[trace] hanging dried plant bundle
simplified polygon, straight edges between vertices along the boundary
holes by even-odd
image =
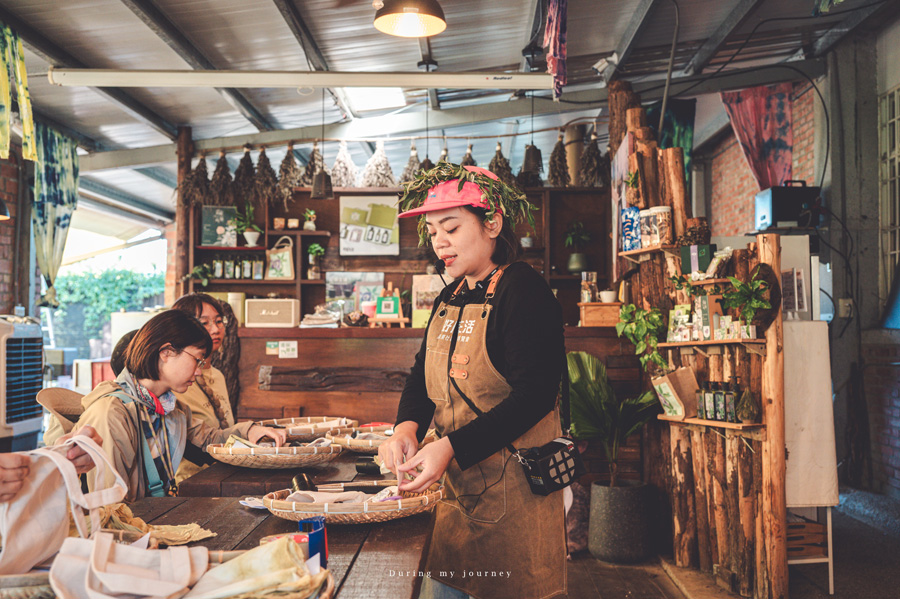
[[[601,155],[600,160],[600,177],[601,181],[600,185],[604,187],[609,187],[611,184],[611,164],[609,154],[608,152]]]
[[[515,184],[516,179],[513,173],[508,160],[503,156],[500,142],[498,140],[496,147],[495,155],[490,161],[488,169],[496,175],[497,175],[500,180],[509,185]]]
[[[255,193],[255,170],[250,153],[250,147],[245,145],[243,155],[235,172],[233,183],[235,201],[245,207],[248,203],[257,204]]]
[[[354,187],[358,178],[359,169],[353,161],[347,146],[346,142],[341,140],[338,153],[333,165],[331,174],[333,187]]]
[[[439,156],[438,163],[444,162],[448,162],[449,152],[445,138],[444,145]]]
[[[418,168],[417,175],[432,169],[434,168],[435,164],[427,157],[420,163]]]
[[[542,187],[544,184],[539,172],[535,171],[528,171],[521,169],[515,179],[516,185],[520,188],[524,189],[527,188]]]
[[[301,186],[308,187],[312,186],[314,175],[320,170],[325,169],[326,173],[328,170],[325,166],[323,157],[318,148],[318,142],[314,142],[312,150],[301,179]]]
[[[213,205],[228,206],[234,205],[234,194],[232,176],[225,152],[221,150],[219,156],[210,184],[210,188],[211,202]]]
[[[400,183],[406,183],[412,181],[420,169],[420,161],[418,156],[417,149],[414,142],[410,145],[410,158],[400,177]]]
[[[291,202],[293,198],[294,189],[300,186],[302,174],[294,155],[293,144],[289,144],[284,158],[281,163],[279,171],[279,178],[276,189],[278,197],[282,200],[285,210],[287,211],[289,202]]]
[[[472,152],[473,147],[472,144],[468,144],[466,152],[463,158],[460,163],[461,166],[477,166],[477,164],[473,157]]]
[[[267,204],[272,205],[276,202],[278,197],[277,188],[278,181],[277,176],[268,158],[264,147],[261,148],[256,167],[255,184],[255,195],[259,204],[263,205]]]
[[[591,138],[581,156],[580,172],[581,184],[586,187],[598,187],[602,185],[601,164],[602,160],[596,133],[592,133]]]
[[[181,193],[182,201],[185,206],[210,204],[210,184],[208,176],[208,170],[205,155],[201,157],[193,171],[189,173],[179,187],[179,192]]]
[[[566,157],[566,152],[563,133],[560,133],[557,141],[551,153],[549,164],[548,183],[554,187],[567,187],[571,181],[568,169]]]
[[[362,173],[360,187],[393,187],[397,186],[397,182],[394,176],[384,149],[384,142],[378,140],[375,153],[368,161]]]

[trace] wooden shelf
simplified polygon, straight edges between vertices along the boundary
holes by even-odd
[[[618,256],[629,260],[633,262],[639,262],[648,259],[652,253],[670,251],[674,250],[678,247],[674,245],[659,245],[640,249],[621,252],[618,252]]]
[[[321,230],[309,231],[301,229],[270,229],[266,231],[268,235],[274,236],[278,235],[299,236],[331,237],[331,232],[326,230]]]
[[[724,279],[708,279],[696,281],[687,280],[691,286],[702,286],[720,284],[731,284],[731,281],[726,278]]]
[[[213,278],[208,279],[209,284],[219,284],[238,285],[242,284],[255,285],[295,285],[296,281],[293,279],[275,280],[260,279],[247,279],[241,278],[237,279]]]
[[[688,347],[734,344],[766,344],[766,339],[724,339],[722,340],[709,340],[686,342],[672,342],[658,343],[658,348],[667,348]]]
[[[195,249],[200,250],[225,251],[262,251],[266,250],[265,246],[195,246]]]
[[[323,279],[301,279],[299,284],[306,285],[325,285],[325,281],[323,277]]]
[[[742,423],[735,423],[695,418],[686,418],[682,420],[677,417],[669,416],[664,414],[660,414],[656,417],[660,420],[683,424],[689,424],[700,425],[717,428],[721,428],[735,430],[745,430],[765,428],[765,425],[761,423],[746,424]]]

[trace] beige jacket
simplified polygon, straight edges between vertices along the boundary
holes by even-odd
[[[137,416],[137,403],[125,404],[111,393],[119,391],[119,383],[105,380],[81,400],[85,410],[76,426],[92,425],[103,439],[103,449],[118,473],[124,478],[129,489],[124,501],[131,502],[143,498],[148,493],[140,450],[142,437]],[[212,428],[200,420],[192,417],[191,408],[178,400],[175,409],[165,417],[165,424],[168,435],[173,465],[177,469],[182,459],[185,445],[188,441],[201,448],[211,443],[224,443],[231,433],[246,438],[252,422],[247,422],[222,430]],[[96,469],[87,474],[89,490],[95,489]],[[113,476],[109,475],[99,486],[109,486],[112,482]]]
[[[235,426],[235,419],[231,407],[225,379],[221,371],[212,366],[202,371],[202,375],[213,392],[213,397],[209,398],[197,382],[190,386],[185,393],[174,393],[177,400],[189,407],[193,418],[202,421],[213,429],[220,429],[220,424],[211,401],[215,401],[221,405],[226,420],[229,426]],[[185,458],[181,462],[177,469],[176,480],[178,484],[206,467],[194,463]]]

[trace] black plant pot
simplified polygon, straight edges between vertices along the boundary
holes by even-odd
[[[592,483],[591,494],[588,548],[594,557],[603,561],[614,563],[633,563],[647,559],[653,552],[651,533],[653,517],[653,491],[649,485],[627,481],[619,481],[616,487],[610,487],[604,483],[596,482]]]

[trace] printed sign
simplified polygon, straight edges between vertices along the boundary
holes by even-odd
[[[399,230],[398,213],[395,196],[340,196],[340,252],[342,256],[372,255],[399,255]]]

